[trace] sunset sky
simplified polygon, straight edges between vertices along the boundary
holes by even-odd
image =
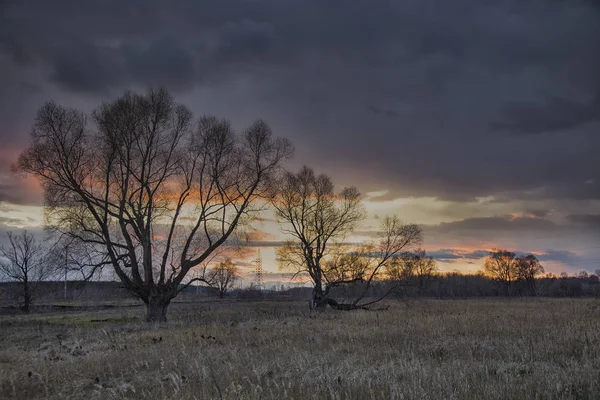
[[[594,0],[383,0],[244,0],[28,1],[0,1],[0,234],[23,227],[37,231],[42,223],[42,193],[35,181],[14,176],[9,167],[29,141],[29,132],[37,109],[48,99],[88,112],[103,101],[111,100],[127,89],[144,90],[150,86],[165,86],[197,115],[208,114],[229,118],[239,131],[258,117],[268,121],[276,135],[291,139],[297,151],[285,168],[295,171],[304,164],[331,176],[337,186],[356,185],[363,194],[368,216],[352,240],[369,239],[382,216],[397,214],[403,221],[423,224],[425,236],[424,248],[438,260],[441,270],[477,271],[493,246],[537,254],[547,270],[555,273],[600,270],[600,8]],[[260,247],[266,270],[277,273],[273,247],[283,239],[269,213],[256,226],[263,234],[239,264],[246,267]]]

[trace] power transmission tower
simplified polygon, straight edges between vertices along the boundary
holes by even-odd
[[[259,248],[257,258],[253,261],[255,264],[255,284],[258,290],[263,290],[264,283],[263,278],[263,274],[262,259],[261,254]]]

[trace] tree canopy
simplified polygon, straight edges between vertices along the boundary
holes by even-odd
[[[228,121],[211,116],[201,116],[196,123],[190,110],[178,102],[164,89],[151,89],[145,94],[129,92],[113,101],[102,104],[90,115],[48,101],[38,112],[31,136],[31,145],[20,156],[16,169],[39,177],[44,188],[46,225],[64,237],[85,245],[91,255],[90,262],[96,265],[110,265],[125,287],[148,305],[148,321],[165,320],[168,303],[192,280],[186,280],[189,271],[210,257],[213,252],[231,238],[237,227],[248,222],[262,205],[255,201],[271,192],[271,184],[283,161],[291,156],[292,146],[288,140],[274,137],[268,124],[258,119],[240,135],[236,134]]]

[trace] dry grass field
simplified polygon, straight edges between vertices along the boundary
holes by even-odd
[[[593,399],[600,398],[600,301],[591,299],[500,299],[495,300],[477,300],[390,302],[390,310],[381,312],[327,312],[310,315],[305,304],[285,302],[176,304],[171,307],[168,326],[149,326],[142,322],[142,308],[126,308],[92,312],[38,314],[0,317],[0,398],[101,399]]]

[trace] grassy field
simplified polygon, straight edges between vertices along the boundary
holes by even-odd
[[[0,317],[0,398],[105,399],[502,399],[600,399],[600,301],[588,299],[495,300],[476,300],[391,302],[389,311],[378,312],[328,312],[310,315],[305,303],[276,302],[248,303],[214,302],[197,305],[174,304],[170,310],[169,326],[149,326],[141,322],[144,310],[132,307],[91,312],[55,313]]]

